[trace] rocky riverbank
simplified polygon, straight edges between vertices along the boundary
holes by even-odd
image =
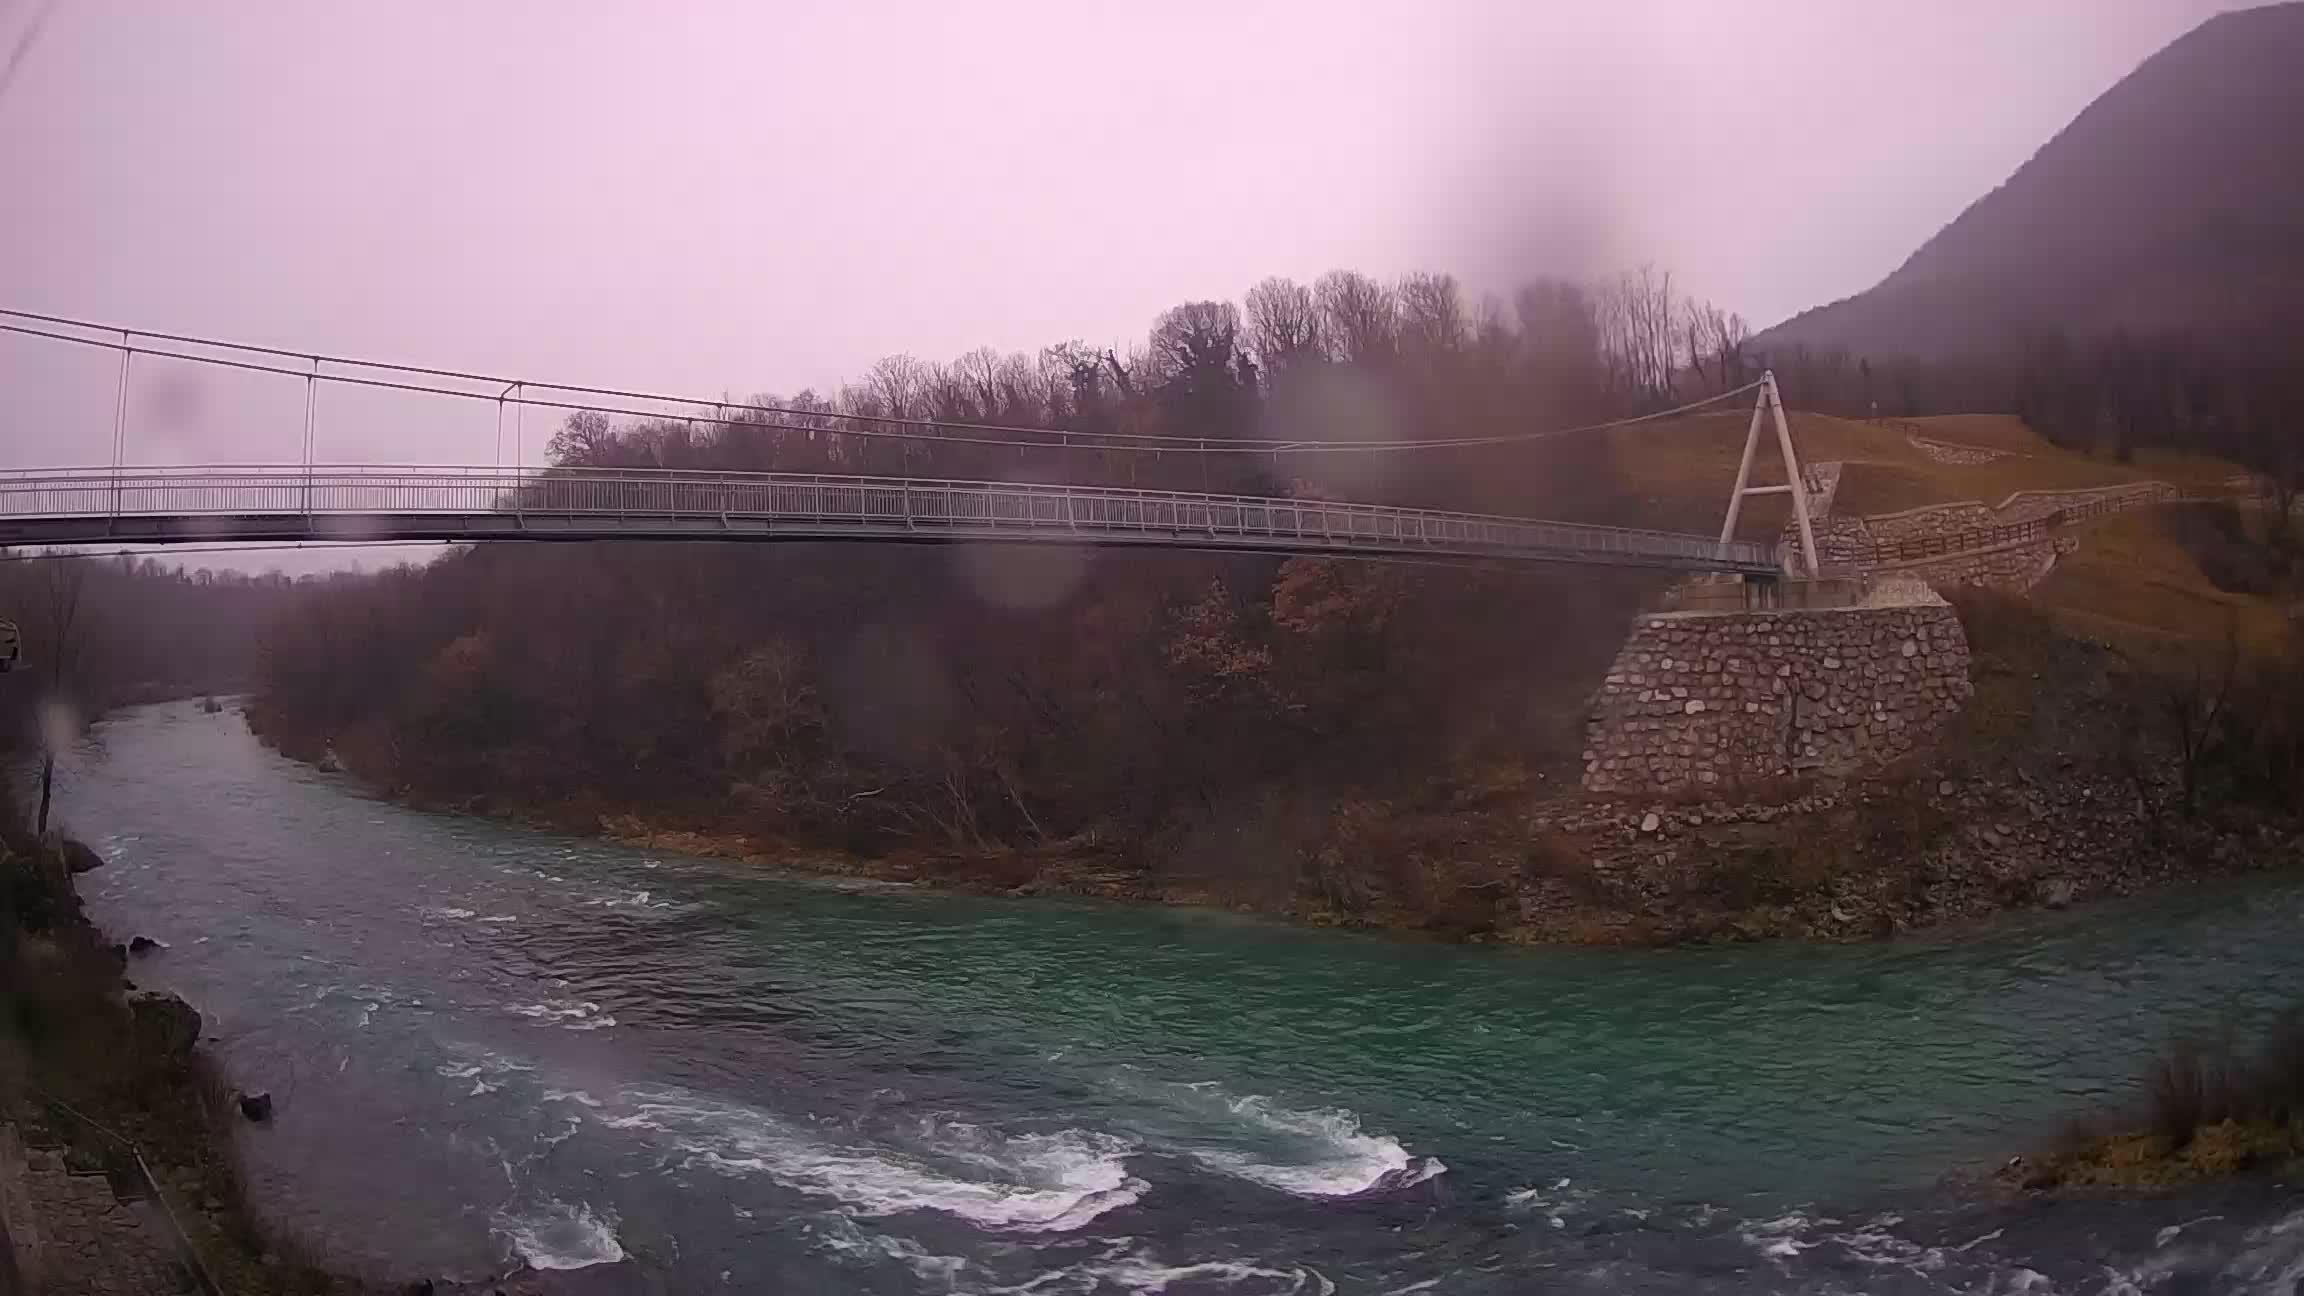
[[[2304,864],[2304,828],[2291,817],[2218,806],[2182,818],[2147,812],[2125,774],[2078,768],[1984,780],[1944,762],[1926,762],[1879,779],[1815,781],[1778,797],[1649,803],[1567,798],[1465,810],[1415,811],[1384,803],[1342,802],[1305,851],[1311,868],[1341,882],[1380,870],[1420,882],[1413,905],[1325,904],[1298,896],[1282,903],[1228,885],[1219,873],[1175,879],[1088,843],[1061,843],[1037,850],[919,851],[866,858],[612,813],[596,821],[599,835],[637,847],[738,860],[768,868],[1018,896],[1057,895],[1254,910],[1309,922],[1508,943],[1644,945],[1772,939],[1869,940],[2031,908],[2053,909],[2182,883]]]
[[[85,917],[71,879],[102,861],[72,840],[45,847],[14,830],[0,830],[0,1041],[0,1236],[0,1274],[34,1290],[102,1292],[115,1296],[160,1296],[188,1290],[219,1290],[249,1296],[370,1296],[411,1291],[537,1293],[584,1290],[553,1275],[520,1273],[463,1288],[421,1281],[383,1284],[334,1272],[267,1227],[246,1197],[234,1141],[238,1123],[268,1116],[270,1100],[233,1091],[200,1050],[202,1015],[177,996],[137,988],[132,976],[152,942],[113,943]]]
[[[110,943],[84,916],[71,877],[101,861],[76,842],[46,847],[12,832],[0,835],[0,871],[8,893],[0,1019],[15,1050],[0,1092],[9,1130],[0,1144],[0,1169],[16,1211],[9,1222],[14,1259],[28,1282],[73,1290],[168,1293],[202,1282],[252,1294],[365,1290],[283,1256],[246,1207],[232,1145],[230,1092],[197,1050],[202,1018],[182,999],[135,988],[127,947]]]

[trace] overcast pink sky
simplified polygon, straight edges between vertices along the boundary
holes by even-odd
[[[1260,276],[1440,269],[1497,288],[1534,271],[1595,273],[1651,259],[1760,325],[1870,285],[2140,60],[2221,6],[2213,0],[2043,0],[1409,3],[783,3],[153,4],[138,0],[62,0],[0,99],[0,304],[175,331],[616,385],[738,394],[831,385],[891,351],[942,359],[979,344],[1025,349],[1068,338],[1123,343],[1178,300],[1238,296]],[[104,461],[111,413],[101,366],[0,337],[0,463]],[[214,402],[131,457],[294,457],[293,418]],[[487,460],[485,419],[429,426],[349,424],[323,455]],[[39,0],[0,0],[0,56],[32,22]]]

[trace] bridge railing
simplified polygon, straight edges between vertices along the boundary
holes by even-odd
[[[1992,526],[1923,532],[1891,538],[1867,539],[1837,546],[1832,565],[1865,568],[1892,567],[2046,541],[2069,526],[2138,507],[2184,498],[2179,490],[2166,483],[2152,482],[2107,489],[2091,498],[2077,499],[2038,516]]]
[[[1675,533],[1350,502],[1054,484],[792,474],[633,469],[510,469],[463,467],[206,465],[162,468],[13,470],[0,473],[0,520],[243,517],[471,517],[598,521],[605,530],[671,521],[745,522],[751,530],[791,523],[830,533],[1016,533],[1091,538],[1138,534],[1237,541],[1264,538],[1307,549],[1374,548],[1652,562],[1758,571],[1775,567],[1774,545]]]

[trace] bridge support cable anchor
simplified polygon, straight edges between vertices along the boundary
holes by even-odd
[[[1789,494],[1801,544],[1800,557],[1806,566],[1804,574],[1787,559],[1786,574],[1813,578],[1821,574],[1806,486],[1772,369],[1763,374],[1718,543],[1717,556],[1725,562],[1729,556],[1744,499],[1748,496]],[[1751,470],[1765,422],[1771,420],[1786,479],[1783,484],[1757,487],[1749,486]]]

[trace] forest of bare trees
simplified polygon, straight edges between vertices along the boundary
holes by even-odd
[[[433,565],[315,588],[269,642],[253,716],[266,734],[293,752],[332,749],[355,769],[417,800],[567,814],[582,823],[605,812],[866,849],[922,844],[951,849],[1098,841],[1145,868],[1251,851],[1282,896],[1305,885],[1333,806],[1361,797],[1425,802],[1508,771],[1573,771],[1579,698],[1652,578],[1453,570],[1249,557],[858,548],[599,545],[565,550],[482,548]],[[1328,493],[1499,511],[1606,518],[1620,493],[1602,446],[1589,439],[1418,455],[1300,457],[1120,448],[1026,450],[944,433],[964,423],[1178,436],[1216,448],[1245,437],[1411,440],[1526,432],[1658,409],[1750,380],[1742,320],[1679,294],[1669,274],[1646,268],[1595,286],[1543,279],[1502,300],[1471,301],[1451,276],[1418,273],[1391,284],[1349,271],[1256,283],[1239,303],[1195,300],[1162,312],[1132,348],[1060,343],[1030,355],[974,351],[942,365],[892,356],[836,392],[760,398],[725,421],[568,419],[550,445],[562,466],[923,473],[952,478],[1065,477],[1195,489]],[[865,435],[861,417],[925,420],[914,436]]]
[[[33,823],[44,830],[49,822],[55,752],[105,711],[125,703],[243,690],[254,682],[258,637],[296,598],[294,583],[278,575],[258,576],[166,565],[154,558],[96,557],[0,551],[0,617],[16,623],[21,635],[21,657],[0,679],[0,761],[31,751],[41,756]]]
[[[481,547],[432,565],[311,586],[267,641],[252,718],[271,740],[302,755],[331,750],[364,776],[422,803],[503,807],[593,825],[605,814],[867,851],[920,846],[964,852],[1090,843],[1144,869],[1207,868],[1243,859],[1277,898],[1312,894],[1338,909],[1402,901],[1415,881],[1338,873],[1333,846],[1348,807],[1440,808],[1469,788],[1575,774],[1583,698],[1651,578],[1418,568],[1310,559],[998,549],[601,544],[571,548]],[[2284,389],[2237,354],[2155,340],[2043,341],[1984,362],[1925,366],[1795,348],[1764,357],[1741,318],[1681,294],[1669,272],[1646,266],[1591,286],[1552,278],[1476,303],[1444,274],[1384,282],[1348,271],[1255,283],[1239,303],[1195,300],[1167,310],[1128,348],[1062,342],[1028,355],[976,350],[945,364],[892,356],[838,390],[759,398],[712,420],[569,418],[550,444],[558,465],[921,474],[960,479],[1064,478],[1180,488],[1333,495],[1602,522],[1623,519],[1628,500],[1604,439],[1585,436],[1430,453],[1301,456],[1194,452],[1251,437],[1426,441],[1569,428],[1735,389],[1772,364],[1795,404],[1853,415],[2019,409],[2056,437],[2108,449],[2188,436],[2254,464],[2294,463],[2266,432]],[[975,424],[1054,429],[1057,440],[1026,448],[964,434]],[[1081,434],[1186,437],[1156,450]],[[920,420],[897,432],[865,419]]]

